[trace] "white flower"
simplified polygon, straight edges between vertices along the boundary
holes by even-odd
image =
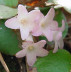
[[[57,30],[58,30],[58,23],[55,21],[53,19],[55,15],[55,13],[54,8],[51,8],[45,17],[43,15],[43,17],[39,23],[39,27],[37,24],[37,27],[34,29],[33,34],[34,36],[38,36],[43,35],[49,40],[47,41],[52,41],[53,40],[52,31]]]
[[[54,53],[56,53],[58,49],[58,47],[61,49],[63,49],[64,44],[62,36],[62,32],[63,32],[65,28],[65,23],[63,19],[62,22],[62,27],[58,29],[60,30],[56,31],[53,31],[53,41],[55,42],[55,46],[53,52]]]
[[[38,56],[42,57],[48,55],[48,51],[44,49],[43,48],[46,43],[46,41],[44,40],[42,40],[36,43],[34,43],[31,41],[23,42],[22,46],[23,48],[23,50],[22,50],[17,53],[16,52],[16,57],[20,58],[26,56],[27,58],[27,62],[29,66],[31,66],[35,63],[36,59],[36,56]]]
[[[33,10],[29,12],[27,10],[25,6],[21,5],[19,5],[18,8],[18,15],[17,16],[7,20],[5,23],[5,26],[12,29],[20,29],[21,36],[22,40],[24,40],[28,37],[30,32],[32,32],[33,28],[37,25],[35,24],[39,24],[38,23],[43,16],[43,14],[39,11],[41,10]]]

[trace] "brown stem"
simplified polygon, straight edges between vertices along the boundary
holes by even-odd
[[[0,60],[3,66],[6,71],[6,72],[10,72],[3,58],[1,52],[0,54]]]

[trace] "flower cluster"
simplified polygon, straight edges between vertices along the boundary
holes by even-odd
[[[12,29],[20,29],[20,32],[22,40],[24,40],[26,41],[22,43],[22,47],[23,49],[17,53],[16,52],[16,57],[18,57],[18,58],[26,56],[27,58],[27,62],[29,66],[31,66],[35,63],[36,59],[36,56],[38,56],[42,57],[48,55],[48,51],[43,48],[46,43],[46,41],[44,40],[42,40],[38,42],[34,43],[33,38],[33,36],[42,36],[42,35],[46,37],[48,41],[54,41],[55,43],[55,47],[53,51],[54,54],[58,49],[58,47],[62,49],[63,47],[63,43],[62,34],[63,30],[64,32],[65,26],[64,20],[62,20],[62,27],[58,27],[58,25],[57,21],[53,20],[55,15],[54,7],[53,9],[52,7],[46,15],[45,17],[43,14],[39,11],[41,10],[33,10],[29,12],[27,10],[25,6],[21,5],[19,5],[18,8],[18,15],[10,19],[9,19],[5,22],[5,26]]]

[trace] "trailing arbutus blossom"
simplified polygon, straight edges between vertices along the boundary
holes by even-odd
[[[63,32],[65,28],[65,23],[63,19],[62,21],[62,27],[60,27],[58,31],[53,31],[53,41],[55,42],[55,46],[53,52],[54,53],[56,53],[58,49],[58,47],[61,49],[63,49],[64,44],[62,36],[62,32]]]
[[[45,17],[44,15],[43,18],[40,20],[39,25],[37,25],[35,29],[34,29],[32,33],[34,36],[38,36],[43,35],[49,40],[47,41],[52,41],[53,40],[52,31],[58,30],[58,25],[57,21],[54,21],[53,19],[55,15],[55,13],[54,8],[51,8]]]
[[[46,41],[44,40],[42,40],[40,41],[36,43],[35,43],[31,41],[27,41],[22,43],[23,50],[20,51],[16,53],[16,57],[20,58],[26,56],[28,65],[31,66],[35,63],[36,59],[36,56],[38,56],[42,57],[48,55],[48,51],[44,49],[43,48],[46,43]]]
[[[29,12],[27,10],[25,6],[21,5],[19,5],[18,8],[18,15],[17,16],[7,20],[5,23],[5,26],[12,29],[20,29],[21,36],[22,40],[24,40],[28,37],[30,32],[32,31],[35,26],[40,20],[43,16],[43,14],[39,11],[41,10],[33,10]]]

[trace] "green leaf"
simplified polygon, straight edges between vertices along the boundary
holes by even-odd
[[[46,40],[48,39],[44,36],[39,36],[39,40]]]
[[[59,50],[57,53],[53,54],[51,50],[49,54],[47,54],[49,55],[42,58],[38,58],[37,61],[34,66],[35,67],[37,68],[37,72],[70,72],[71,66],[70,62],[71,64],[71,57],[70,53],[65,50]]]
[[[48,3],[53,3],[58,4],[58,0],[48,0],[47,3],[50,2]]]
[[[6,19],[16,15],[17,13],[17,9],[12,8],[2,5],[0,5],[0,19]]]
[[[16,7],[18,4],[18,0],[0,0],[0,4],[3,5],[9,6],[12,7]]]
[[[15,55],[17,51],[18,52],[20,50],[19,46],[19,42],[17,38],[17,36],[12,30],[7,28],[8,27],[5,27],[4,23],[5,21],[4,20],[0,20],[0,52],[11,55]]]
[[[63,38],[67,35],[68,31],[68,24],[67,24],[65,15],[59,10],[57,10],[56,13],[55,19],[58,23],[60,28],[62,25],[62,20],[66,21],[65,22],[65,29],[63,33]]]
[[[42,40],[46,40],[47,42],[47,44],[51,45],[55,42],[49,42],[45,36],[39,36],[39,41]]]
[[[48,7],[42,7],[44,8],[39,7],[40,11],[45,15],[46,15],[50,8]]]

